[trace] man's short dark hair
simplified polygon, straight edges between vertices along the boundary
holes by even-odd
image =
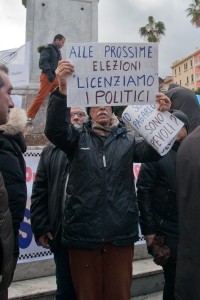
[[[9,71],[8,67],[4,64],[0,63],[0,71],[2,71],[6,73],[8,76]]]
[[[65,39],[65,37],[61,34],[57,34],[54,38],[54,43],[57,39],[60,40]]]
[[[0,87],[1,89],[4,85],[4,81],[2,76],[2,72],[0,70]]]

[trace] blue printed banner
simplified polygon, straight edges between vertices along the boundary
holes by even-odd
[[[81,106],[85,107],[92,106],[124,106],[136,104],[145,105],[155,103],[155,95],[158,91],[158,43],[114,43],[110,44],[106,43],[71,43],[67,45],[67,55],[68,59],[74,66],[75,71],[72,75],[68,76],[67,83],[67,88],[68,106]]]
[[[42,147],[34,147],[38,150],[32,150],[30,149],[26,152],[24,157],[26,162],[26,173],[27,195],[27,202],[24,219],[20,226],[19,243],[20,251],[20,255],[17,263],[25,263],[39,260],[43,260],[52,258],[53,256],[50,250],[44,248],[35,241],[31,227],[30,218],[30,210],[31,200],[32,186],[40,157],[42,149]]]

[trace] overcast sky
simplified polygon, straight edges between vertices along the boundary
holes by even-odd
[[[159,75],[163,77],[171,74],[171,63],[188,55],[196,51],[200,46],[200,30],[191,24],[190,19],[186,15],[185,11],[193,0],[176,0],[172,1],[166,0],[99,0],[99,42],[144,42],[145,40],[141,38],[138,32],[140,27],[145,26],[148,21],[148,16],[153,16],[156,22],[160,21],[164,22],[166,29],[166,35],[162,37],[159,47]],[[19,0],[0,0],[0,32],[1,39],[0,46],[0,50],[15,48],[25,44],[25,34],[26,10]]]

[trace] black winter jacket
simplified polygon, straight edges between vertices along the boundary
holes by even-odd
[[[70,124],[70,111],[66,106],[66,97],[55,90],[51,97],[48,108],[47,121],[45,131],[47,137],[60,148],[67,153],[70,164],[69,179],[67,187],[67,199],[64,214],[63,237],[64,243],[70,247],[85,248],[93,248],[102,243],[111,243],[115,245],[129,245],[138,240],[138,212],[135,193],[133,173],[133,161],[140,162],[154,160],[160,157],[152,148],[144,142],[136,142],[133,130],[129,131],[124,127],[119,125],[114,132],[111,133],[105,142],[92,130],[90,122],[85,125],[82,130],[77,130],[74,126]]]
[[[0,174],[0,293],[6,290],[9,286],[12,280],[13,276],[14,269],[15,267],[13,254],[14,246],[14,239],[13,232],[12,219],[10,211],[8,207],[8,198],[3,179],[1,172]]]
[[[42,71],[43,73],[47,73],[48,71],[52,71],[54,74],[58,64],[59,58],[58,52],[56,46],[53,44],[48,44],[46,45],[45,45],[38,47],[38,51],[40,54],[39,64],[39,68],[43,70]]]
[[[137,193],[138,203],[140,214],[140,222],[142,234],[149,235],[159,233],[173,237],[178,237],[178,213],[176,201],[175,184],[176,179],[175,176],[175,166],[176,152],[178,147],[178,143],[175,143],[172,149],[163,157],[158,161],[149,163],[141,164],[141,166],[137,182]]]
[[[0,170],[3,176],[5,184],[6,189],[8,194],[9,206],[11,213],[13,221],[13,226],[15,242],[14,250],[17,256],[19,250],[18,239],[20,224],[21,221],[23,221],[26,204],[27,197],[26,178],[26,168],[24,159],[23,154],[26,150],[26,146],[24,138],[22,132],[25,126],[26,122],[26,116],[25,111],[17,108],[14,108],[11,110],[9,122],[5,124],[0,126],[0,138],[2,145],[0,149]]]
[[[39,163],[37,169],[35,179],[33,185],[31,200],[31,224],[34,235],[36,240],[41,236],[47,232],[51,232],[55,238],[58,234],[61,229],[62,220],[63,202],[63,198],[66,181],[68,170],[68,162],[66,154],[62,151],[53,145],[49,144],[43,149]]]

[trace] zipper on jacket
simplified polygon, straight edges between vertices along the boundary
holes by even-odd
[[[105,214],[106,198],[106,189],[105,191],[106,183],[106,162],[105,151],[103,147],[103,154],[102,158],[103,162],[103,185],[104,189],[103,187],[104,193],[103,197],[102,210],[102,232],[101,241],[103,244],[105,240],[104,235],[104,226]]]
[[[103,157],[103,166],[106,167],[106,159],[104,154]]]

